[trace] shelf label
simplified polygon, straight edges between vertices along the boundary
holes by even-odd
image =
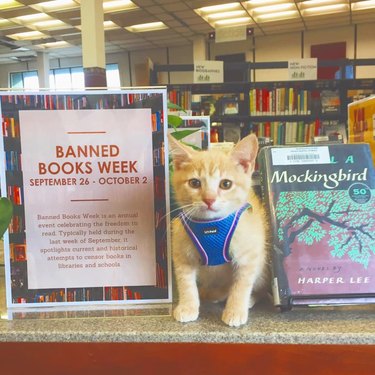
[[[303,59],[294,59],[288,61],[288,68],[289,80],[317,80],[317,58],[305,58]]]
[[[224,79],[224,66],[223,61],[194,61],[194,83],[223,83]]]

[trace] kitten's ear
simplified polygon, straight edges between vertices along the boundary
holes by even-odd
[[[250,134],[244,138],[238,143],[232,151],[231,155],[234,160],[243,167],[246,173],[252,173],[254,169],[255,165],[255,160],[257,156],[258,150],[258,140],[255,134]]]
[[[168,134],[169,150],[173,160],[174,166],[176,170],[180,169],[183,164],[191,161],[192,154],[197,151],[195,151],[190,147],[186,146],[181,142],[177,141],[172,135]]]

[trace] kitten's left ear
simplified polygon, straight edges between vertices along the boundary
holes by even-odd
[[[169,150],[171,154],[173,160],[174,168],[177,170],[181,168],[182,164],[186,163],[191,161],[192,156],[195,151],[190,147],[186,146],[181,142],[177,141],[172,135],[168,134]]]
[[[257,156],[258,150],[258,142],[257,138],[255,134],[250,134],[241,140],[234,148],[231,153],[232,158],[241,165],[244,169],[246,173],[252,173],[254,169],[255,164],[255,160]]]

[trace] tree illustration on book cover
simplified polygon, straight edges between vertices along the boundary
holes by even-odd
[[[345,191],[336,191],[332,192],[322,191],[307,191],[303,192],[281,192],[276,210],[279,223],[279,240],[285,242],[290,251],[294,241],[308,246],[319,245],[328,235],[328,250],[332,258],[348,258],[353,262],[361,264],[366,269],[369,265],[372,256],[375,256],[375,218],[372,214],[375,208],[374,199],[364,204],[354,203]]]

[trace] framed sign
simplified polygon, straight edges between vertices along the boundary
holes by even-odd
[[[1,193],[13,202],[14,214],[8,231],[4,237],[5,251],[7,307],[80,305],[85,304],[122,304],[171,302],[171,289],[168,212],[169,200],[168,163],[164,149],[166,138],[166,88],[110,91],[90,91],[63,93],[49,92],[25,93],[1,92],[2,139],[0,143],[1,173]]]

